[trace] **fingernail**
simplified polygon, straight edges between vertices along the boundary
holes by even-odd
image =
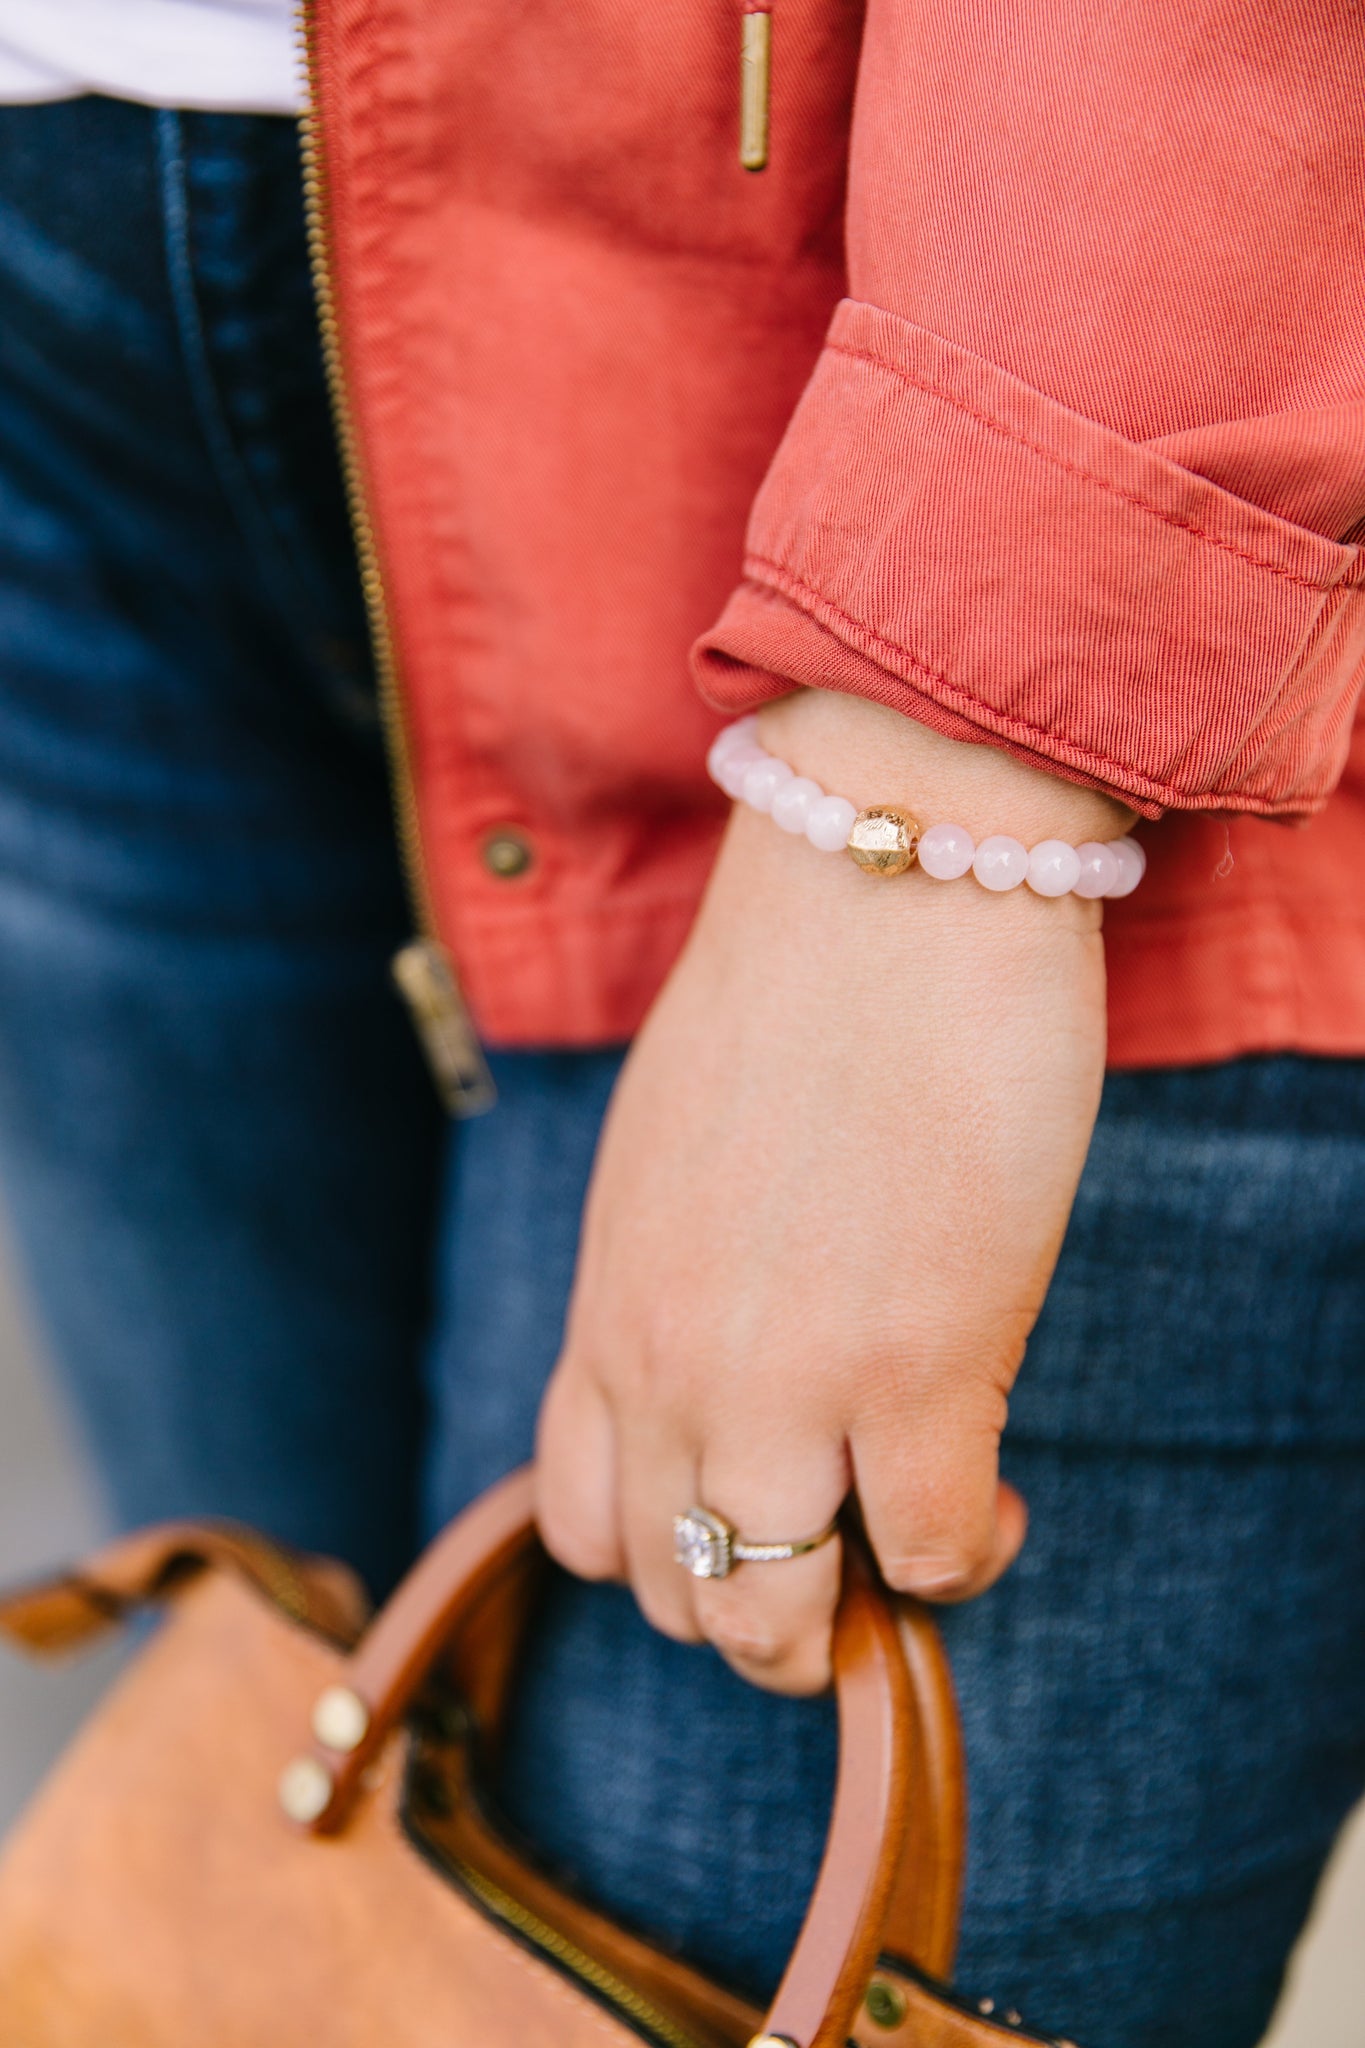
[[[894,1575],[895,1584],[912,1593],[931,1594],[947,1590],[961,1584],[966,1574],[960,1559],[939,1555],[928,1555],[904,1560],[898,1563]]]

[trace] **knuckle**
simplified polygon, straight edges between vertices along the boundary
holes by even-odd
[[[788,1659],[794,1647],[791,1639],[749,1617],[732,1614],[722,1614],[709,1619],[706,1625],[706,1635],[713,1645],[727,1660],[765,1670],[772,1670]]]
[[[761,1689],[792,1696],[811,1696],[827,1690],[832,1674],[831,1651],[832,1632],[829,1621],[797,1631],[779,1631],[745,1617],[727,1616],[706,1624],[707,1638],[732,1667]]]
[[[703,1640],[701,1631],[694,1619],[684,1609],[659,1601],[637,1587],[635,1591],[637,1603],[646,1622],[659,1633],[681,1644],[695,1645]]]
[[[540,1533],[546,1549],[554,1560],[573,1575],[586,1580],[604,1580],[614,1576],[618,1567],[615,1546],[604,1534],[586,1526],[575,1517],[563,1513],[551,1504],[542,1503],[538,1517]]]
[[[774,1688],[797,1697],[810,1697],[825,1692],[831,1684],[833,1675],[831,1655],[827,1646],[819,1652],[804,1655],[783,1670],[780,1686]]]

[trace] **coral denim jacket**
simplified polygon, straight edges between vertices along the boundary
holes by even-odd
[[[1143,0],[868,0],[771,0],[767,165],[740,164],[740,0],[311,0],[314,181],[328,313],[379,637],[402,703],[402,745],[428,906],[484,1034],[501,1043],[596,1043],[633,1031],[681,945],[713,855],[724,809],[702,766],[718,717],[807,681],[868,694],[957,737],[986,741],[1124,796],[1148,817],[1149,879],[1108,916],[1113,1061],[1164,1064],[1270,1048],[1365,1053],[1365,740],[1354,723],[1365,641],[1365,19],[1356,0]]]

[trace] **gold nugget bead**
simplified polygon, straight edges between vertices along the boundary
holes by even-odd
[[[890,806],[878,805],[859,811],[850,831],[847,848],[855,862],[866,872],[886,877],[902,874],[914,864],[922,829],[918,821],[906,812]]]

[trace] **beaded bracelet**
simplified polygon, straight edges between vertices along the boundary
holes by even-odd
[[[712,779],[730,796],[769,816],[786,832],[804,835],[819,851],[848,852],[863,871],[889,878],[917,865],[935,880],[955,880],[970,872],[989,890],[1002,893],[1025,883],[1038,895],[1055,898],[1071,893],[1086,899],[1127,897],[1136,887],[1146,868],[1146,854],[1132,837],[1075,846],[1052,838],[1029,849],[1012,837],[996,834],[976,844],[963,827],[945,822],[923,829],[913,816],[897,807],[878,805],[859,810],[847,799],[829,794],[756,744],[757,719],[750,715],[725,728],[715,739],[706,760]]]

